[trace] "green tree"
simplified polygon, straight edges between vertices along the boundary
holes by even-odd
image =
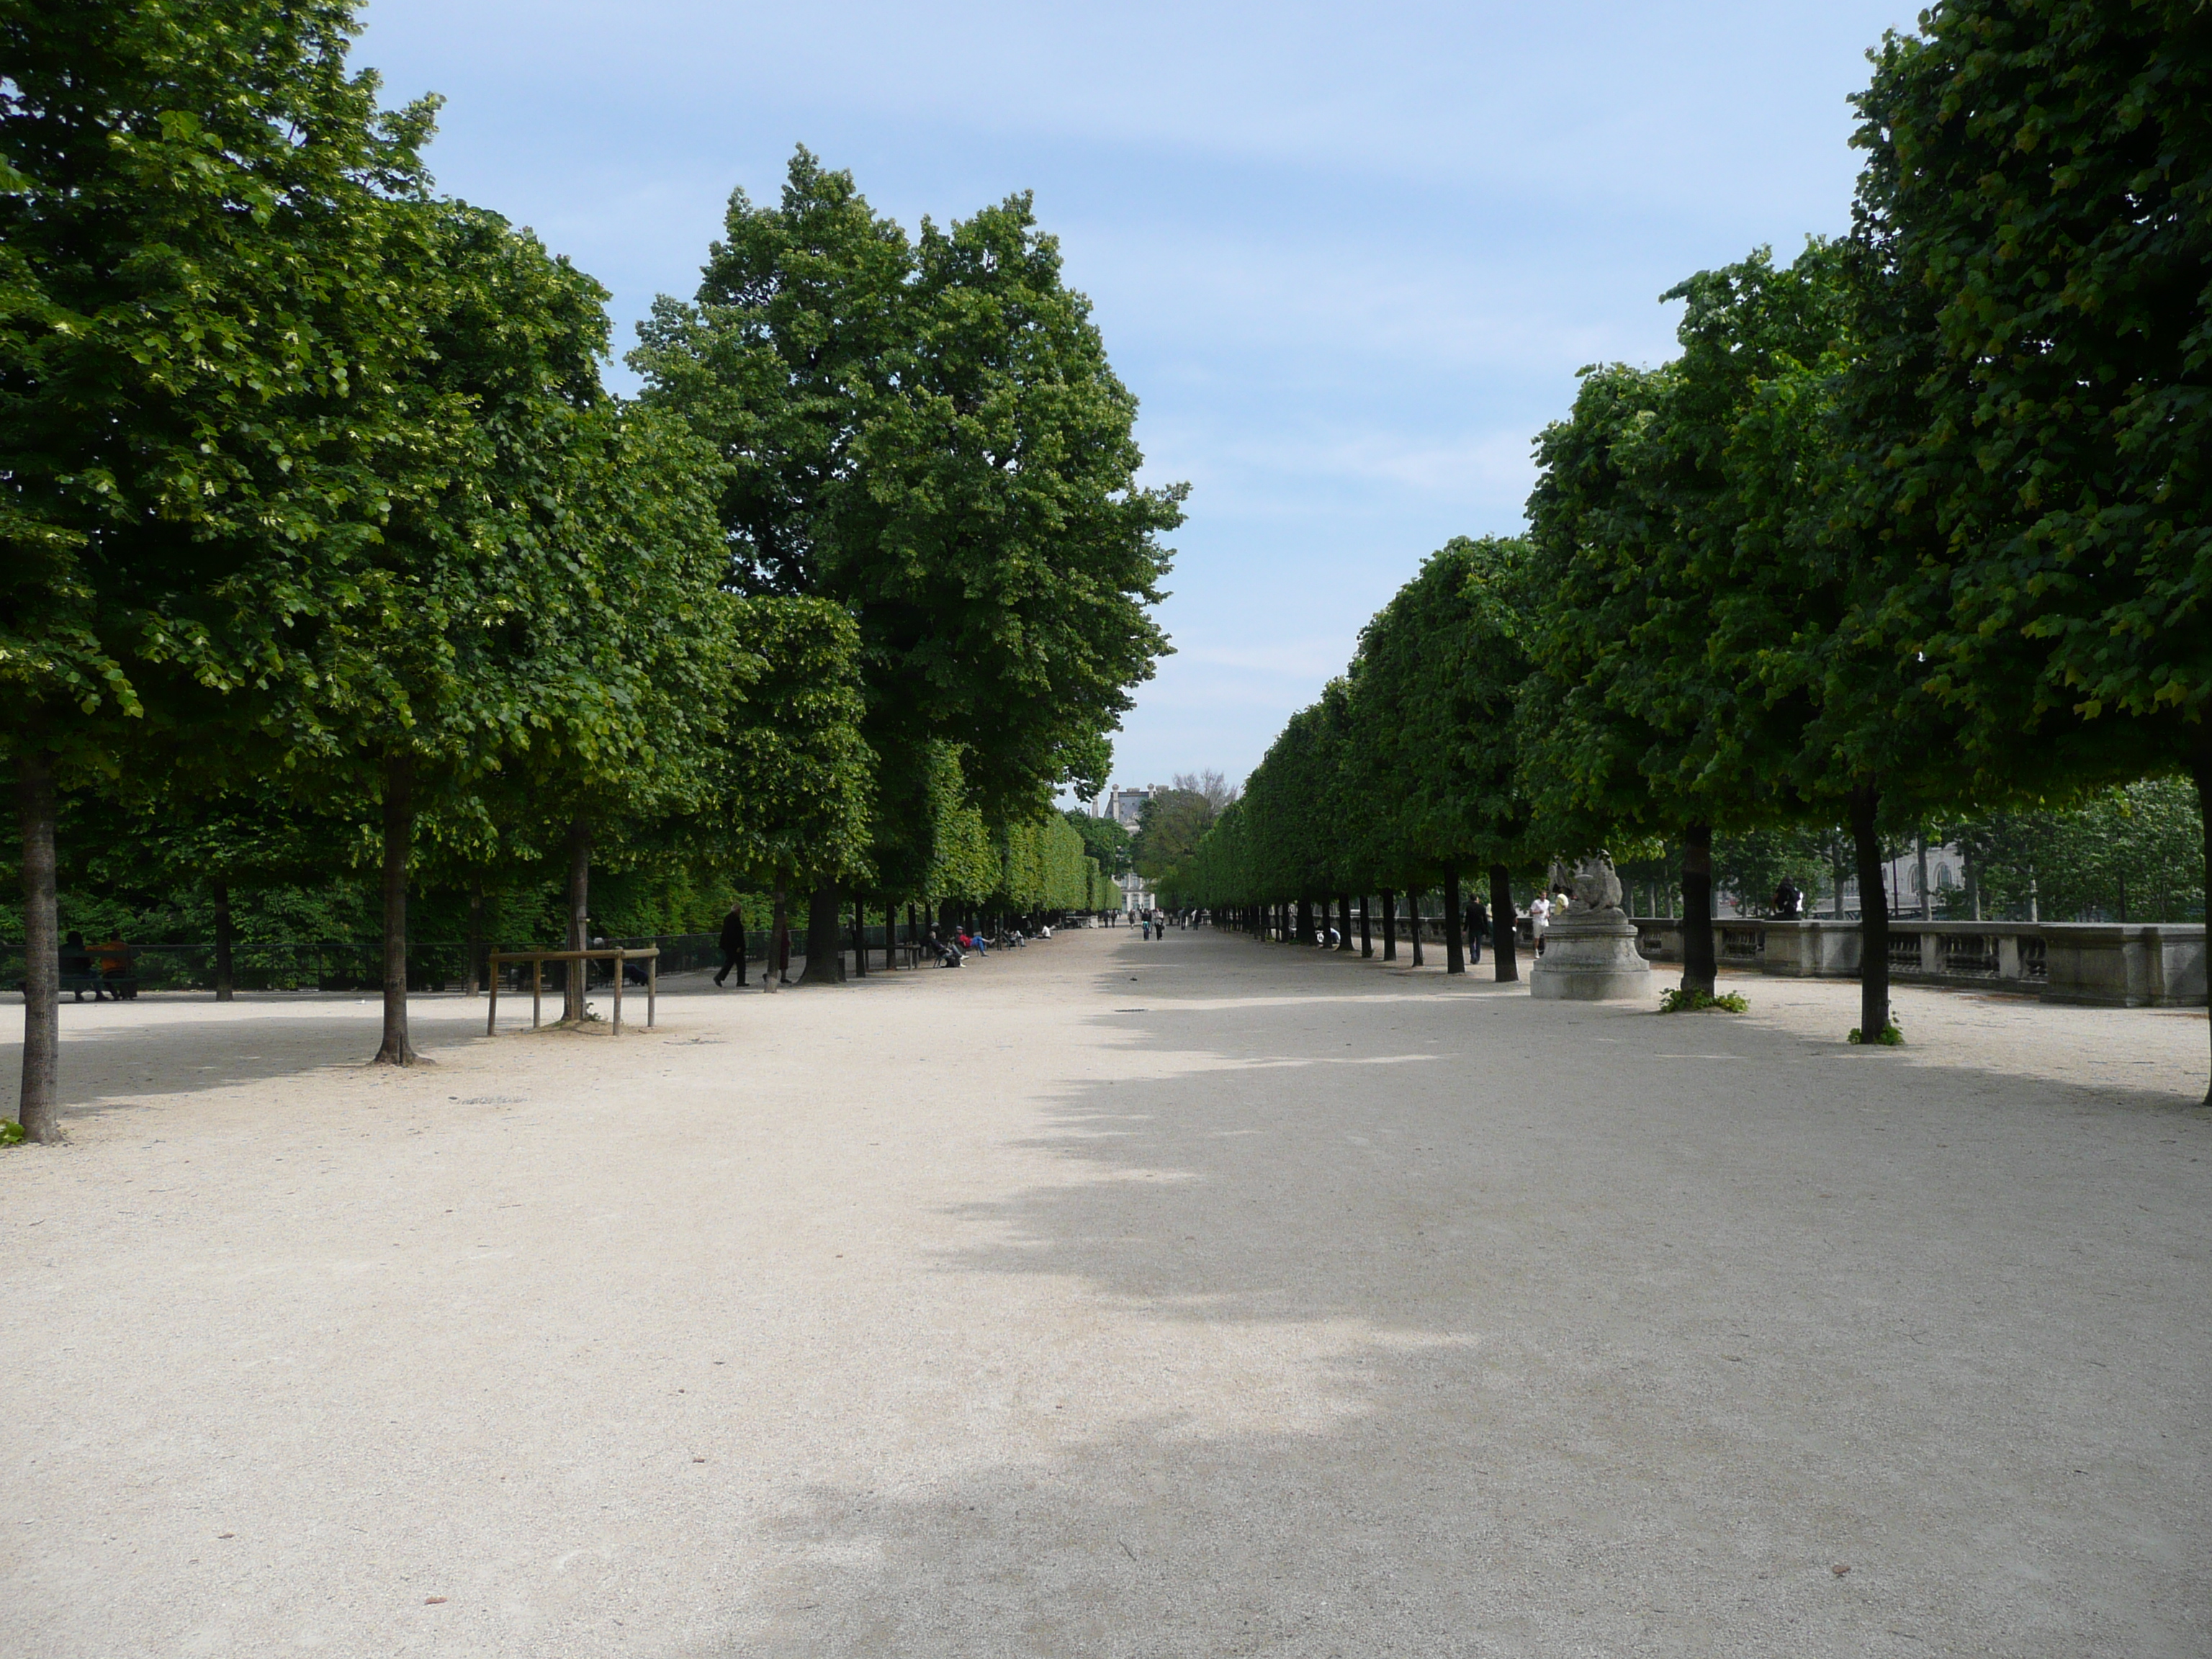
[[[394,365],[410,348],[407,273],[390,258],[391,199],[416,195],[428,109],[380,115],[374,76],[345,70],[352,8],[342,0],[219,0],[133,9],[7,2],[0,6],[6,77],[0,88],[0,747],[18,778],[29,957],[21,1115],[33,1139],[58,1135],[52,830],[58,792],[132,769],[208,764],[237,750],[218,733],[266,716],[275,691],[305,666],[290,631],[323,598],[317,573],[328,550],[374,534],[381,510],[380,449],[410,418],[386,395]]]
[[[1463,971],[1459,921],[1461,871],[1486,869],[1497,923],[1496,975],[1503,981],[1517,977],[1512,937],[1511,867],[1528,858],[1528,816],[1515,718],[1517,697],[1531,671],[1523,640],[1530,607],[1528,546],[1517,539],[1455,538],[1431,557],[1365,628],[1349,678],[1350,729],[1346,785],[1330,803],[1356,873],[1372,872],[1386,887],[1420,889],[1440,878],[1447,896],[1448,971]]]
[[[1998,812],[1947,827],[1946,836],[1962,846],[1980,902],[2000,914],[2026,916],[2032,902],[2043,921],[2090,918],[2156,922],[2203,919],[2205,886],[2197,858],[2204,828],[2194,787],[2187,780],[2168,777],[2092,792],[2080,801]]]
[[[991,822],[1029,822],[1063,783],[1086,798],[1103,780],[1109,732],[1165,642],[1148,615],[1169,558],[1157,538],[1179,523],[1182,490],[1140,488],[1133,399],[1111,371],[1085,301],[1063,285],[1056,244],[1036,230],[1026,197],[940,230],[925,222],[918,243],[871,210],[848,173],[826,170],[800,149],[777,205],[758,208],[738,191],[693,303],[659,301],[631,360],[647,382],[647,399],[679,410],[731,465],[722,508],[736,585],[746,591],[812,594],[845,606],[860,627],[869,742],[883,759],[885,839],[925,812],[927,770],[910,758],[933,741],[957,746],[965,787]],[[836,895],[825,888],[814,908],[833,916]]]
[[[1815,241],[1788,268],[1765,254],[1692,278],[1670,293],[1686,301],[1680,359],[1657,372],[1617,368],[1587,375],[1572,419],[1547,432],[1531,513],[1544,597],[1539,676],[1522,711],[1550,839],[1666,839],[1682,844],[1686,988],[1713,989],[1711,834],[1716,826],[1742,830],[1848,817],[1855,836],[1863,893],[1863,1029],[1887,1024],[1887,905],[1881,901],[1881,836],[1887,816],[1923,812],[1964,796],[1972,783],[1949,763],[1948,723],[1913,671],[1863,621],[1883,592],[1870,526],[1838,506],[1854,500],[1857,459],[1843,440],[1836,391],[1853,354],[1853,295],[1837,249]]]
[[[1194,789],[1170,788],[1156,792],[1146,799],[1129,849],[1133,867],[1149,882],[1158,884],[1187,860],[1215,818],[1214,809],[1205,795]]]
[[[2083,781],[2188,770],[2204,803],[2212,783],[2212,404],[2203,388],[2212,354],[2212,12],[2185,0],[1945,0],[1923,15],[1918,37],[1887,37],[1858,105],[1866,165],[1859,184],[1855,242],[1865,268],[1867,355],[1851,390],[1853,422],[1873,460],[1868,520],[1881,525],[1892,568],[1885,633],[1966,718],[1966,758],[2000,775],[2061,763]]]
[[[590,872],[594,849],[629,850],[634,859],[658,851],[662,825],[692,817],[716,726],[726,713],[738,604],[720,585],[726,562],[713,498],[720,463],[679,422],[664,413],[607,400],[574,422],[547,538],[568,567],[529,614],[514,619],[534,696],[520,750],[507,766],[511,807],[550,823],[546,838],[564,843],[568,862],[567,948],[587,946]],[[582,974],[567,977],[567,1018],[584,1018]]]
[[[1075,808],[1066,811],[1065,817],[1081,838],[1090,855],[1096,860],[1103,873],[1114,878],[1129,873],[1131,864],[1131,836],[1127,828],[1115,818]]]
[[[817,599],[767,594],[739,601],[732,622],[739,649],[731,660],[729,680],[693,796],[695,817],[681,833],[714,866],[772,893],[772,940],[783,937],[787,894],[866,872],[874,757],[860,732],[865,705],[856,628],[842,608]],[[772,991],[778,975],[769,972],[763,981]],[[826,937],[836,937],[834,915]]]
[[[459,818],[502,763],[534,752],[621,751],[638,741],[635,670],[592,650],[587,630],[606,618],[598,596],[608,580],[592,475],[621,434],[602,410],[597,364],[605,345],[605,290],[495,215],[454,203],[407,204],[391,254],[404,272],[419,334],[390,396],[419,416],[380,462],[386,486],[384,520],[376,535],[328,549],[294,628],[312,668],[274,722],[286,765],[306,787],[372,793],[380,805],[384,945],[382,1063],[413,1063],[406,1014],[407,905],[417,821],[423,812]]]

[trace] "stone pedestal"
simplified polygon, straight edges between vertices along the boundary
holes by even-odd
[[[1644,999],[1652,995],[1650,969],[1638,948],[1638,928],[1616,909],[1610,912],[1572,912],[1551,924],[1544,935],[1543,950],[1529,972],[1530,995],[1541,999],[1581,1000]]]

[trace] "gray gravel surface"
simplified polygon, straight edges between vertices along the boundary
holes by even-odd
[[[1933,991],[1899,994],[1905,1051],[1847,1049],[1856,987],[1747,981],[1747,1017],[1531,1002],[1522,989],[1201,933],[1079,933],[983,962],[770,997],[673,983],[657,1032],[481,1036],[482,1003],[421,999],[417,1036],[440,1064],[405,1074],[363,1067],[376,1010],[349,1000],[166,1000],[64,1009],[71,1145],[1,1153],[0,1654],[20,1656],[1423,1655],[2202,1656],[2212,1651],[2212,1279],[2206,1272],[2212,1171],[2203,1013],[2097,1012]]]

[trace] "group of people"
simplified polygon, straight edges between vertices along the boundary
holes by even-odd
[[[88,946],[81,932],[73,930],[66,934],[58,951],[61,988],[73,993],[74,1000],[82,1002],[86,990],[92,990],[95,1001],[135,1000],[137,986],[131,969],[132,951],[118,935],[96,946]]]
[[[928,928],[921,943],[923,951],[944,968],[959,967],[969,953],[986,957],[994,941],[980,929],[961,925],[948,938],[933,925]],[[713,982],[720,988],[733,972],[738,987],[747,984],[748,943],[740,902],[733,902],[723,921],[716,941],[722,961]],[[790,983],[791,935],[787,927],[780,933],[771,953],[775,962],[763,964],[763,973],[775,972],[779,983]],[[1006,948],[1022,948],[1028,941],[1028,935],[1017,925],[1005,928],[994,942]],[[1053,935],[1050,925],[1040,923],[1037,938],[1048,940]]]

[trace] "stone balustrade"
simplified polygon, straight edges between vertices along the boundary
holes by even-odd
[[[1891,977],[1899,982],[2007,988],[2060,1002],[2118,1006],[2203,1006],[2207,1001],[2207,931],[2203,924],[1974,921],[1899,917],[1888,923]],[[1723,918],[1716,921],[1716,954],[1721,964],[1776,975],[1850,978],[1859,972],[1862,937],[1856,921]],[[1639,948],[1649,960],[1680,961],[1680,922],[1670,919],[1635,918]]]

